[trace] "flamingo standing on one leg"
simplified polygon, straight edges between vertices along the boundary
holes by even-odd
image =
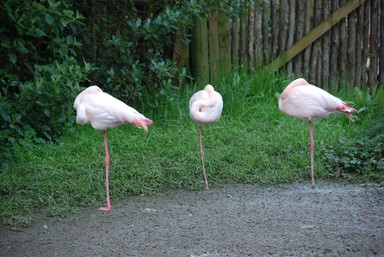
[[[192,120],[194,120],[198,125],[198,129],[200,145],[200,154],[202,162],[204,180],[206,185],[206,189],[209,190],[208,182],[205,169],[204,160],[204,156],[202,138],[202,124],[211,124],[217,122],[220,118],[222,111],[223,105],[223,101],[221,95],[215,91],[212,85],[206,85],[204,89],[197,92],[192,96],[189,102],[189,107],[190,111],[189,114]]]
[[[357,111],[338,98],[332,95],[320,88],[309,84],[305,79],[299,78],[290,83],[284,90],[280,96],[279,103],[279,109],[284,113],[295,117],[304,121],[308,121],[310,133],[310,157],[312,188],[315,188],[314,169],[314,164],[313,157],[315,144],[314,141],[312,129],[312,120],[319,120],[326,117],[330,114],[334,113],[345,114],[353,123],[352,114]]]
[[[74,107],[77,111],[76,122],[81,125],[87,124],[91,124],[93,128],[103,131],[105,151],[106,155],[105,161],[106,169],[106,201],[107,203],[105,207],[100,207],[99,210],[110,210],[111,208],[109,190],[109,157],[106,130],[109,128],[114,128],[123,124],[130,124],[148,131],[147,126],[153,124],[153,121],[145,117],[133,108],[130,107],[121,101],[108,94],[103,92],[98,86],[90,86],[79,94],[76,98],[74,103]]]

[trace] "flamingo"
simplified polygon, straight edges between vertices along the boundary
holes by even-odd
[[[108,145],[106,131],[109,128],[114,128],[124,124],[130,124],[148,131],[148,126],[154,123],[153,121],[145,117],[133,108],[130,107],[121,101],[108,94],[103,92],[98,86],[90,86],[80,93],[76,98],[74,102],[74,107],[77,113],[76,122],[81,125],[87,124],[91,124],[94,129],[103,131],[104,143],[106,158],[105,156],[106,176],[106,206],[100,207],[99,210],[107,211],[111,209],[109,189],[109,163],[110,159],[108,149]]]
[[[206,173],[204,161],[204,157],[202,137],[202,125],[207,124],[211,124],[215,123],[220,119],[222,111],[223,106],[223,102],[222,98],[220,94],[214,90],[213,86],[209,84],[205,86],[204,90],[201,90],[192,95],[189,102],[189,114],[192,120],[196,122],[198,126],[198,130],[200,145],[200,156],[202,161],[203,173],[206,189],[207,191],[209,188]]]
[[[352,115],[356,110],[338,98],[325,91],[322,89],[310,84],[302,77],[291,82],[284,90],[280,96],[279,101],[279,108],[283,113],[297,118],[304,121],[307,121],[309,125],[310,135],[310,160],[311,172],[312,188],[315,188],[314,169],[314,162],[313,158],[315,145],[312,129],[312,121],[324,118],[333,113],[343,114],[347,116],[349,120],[353,122]]]

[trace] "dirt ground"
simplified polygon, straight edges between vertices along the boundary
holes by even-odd
[[[267,187],[256,185],[227,185],[207,191],[170,191],[161,196],[145,196],[131,197],[119,203],[112,201],[113,210],[104,213],[96,208],[81,209],[77,214],[64,218],[51,218],[42,213],[34,215],[35,226],[14,230],[0,226],[0,256],[172,256],[187,256],[192,257],[207,256],[384,256],[384,185],[344,185],[321,181],[313,191],[309,182]]]

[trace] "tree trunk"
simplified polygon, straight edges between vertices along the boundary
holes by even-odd
[[[378,24],[378,20],[379,12],[378,14],[379,4],[379,0],[371,0],[371,29],[370,50],[371,48],[370,55],[370,64],[369,69],[368,84],[370,89],[371,95],[374,91],[374,88],[377,82],[377,78],[378,58],[378,31],[379,29]]]
[[[203,84],[208,83],[209,79],[208,53],[207,25],[207,18],[195,18],[195,25],[192,31],[191,50],[190,58],[191,60],[191,70],[193,78],[198,81],[202,81]]]
[[[301,3],[299,3],[296,7],[296,14],[297,12],[296,19],[296,25],[295,42],[296,42],[302,38],[304,34],[304,19],[305,15],[303,15],[305,10],[305,5]],[[294,72],[297,78],[298,77],[302,77],[303,73],[302,72],[302,68],[303,54],[301,53],[294,58]]]
[[[322,44],[323,44],[322,57],[322,78],[321,82],[319,81],[323,86],[324,87],[329,86],[329,65],[330,45],[330,30],[323,35]],[[324,0],[323,5],[323,20],[327,19],[331,14],[331,10],[330,1],[328,0]]]
[[[218,66],[217,68],[219,61],[219,34],[218,29],[219,31],[218,24],[218,15],[217,11],[212,11],[209,15],[209,63],[210,79],[211,81],[215,81],[218,77]]]
[[[333,91],[338,90],[339,86],[338,85],[338,76],[337,72],[338,70],[338,58],[340,46],[339,31],[339,26],[337,25],[332,28],[330,42],[331,42],[330,49],[330,57],[329,72],[330,70],[329,77],[329,82]],[[339,0],[334,0],[333,2],[332,0],[331,12],[333,13],[339,9]]]
[[[253,73],[254,71],[254,58],[255,60],[254,51],[254,40],[255,36],[254,35],[255,31],[254,24],[255,16],[254,18],[255,7],[255,3],[251,3],[249,4],[248,13],[248,40],[247,45],[248,45],[247,49],[248,63],[248,72]]]
[[[218,19],[219,25],[219,73],[222,75],[227,75],[230,73],[231,69],[231,40],[230,27],[229,20],[226,15],[225,13],[221,12],[220,11]]]
[[[296,14],[295,9],[296,0],[289,0],[289,27],[288,34],[287,49],[292,46],[294,42],[295,26],[295,18]],[[287,65],[287,71],[288,77],[293,71],[293,66],[292,61],[289,61]]]
[[[263,57],[265,65],[266,64],[270,62],[270,54],[269,35],[269,24],[268,22],[270,13],[269,10],[269,2],[265,1],[263,1],[263,7],[262,26],[263,43],[264,59]]]

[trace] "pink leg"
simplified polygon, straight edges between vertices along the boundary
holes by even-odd
[[[206,186],[206,190],[208,190],[209,189],[208,184],[206,173],[204,161],[203,142],[202,144],[202,126],[200,125],[198,125],[199,132],[200,146],[200,154],[202,162],[203,172],[203,174]]]
[[[310,137],[310,158],[311,172],[312,188],[315,188],[314,169],[314,152],[315,146],[313,134],[312,127],[312,122],[310,121],[309,120]]]
[[[107,204],[105,207],[101,207],[98,209],[105,211],[107,211],[111,209],[110,199],[109,192],[109,161],[110,161],[108,149],[108,145],[107,141],[106,130],[104,130],[103,133],[104,139],[104,143],[106,156],[105,160],[106,170],[106,191],[107,199],[106,197]]]

